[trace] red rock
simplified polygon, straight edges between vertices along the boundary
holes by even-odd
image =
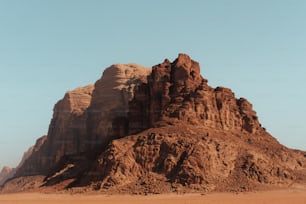
[[[62,100],[58,101],[54,107],[54,112],[53,117],[49,126],[48,136],[37,141],[33,151],[27,160],[17,171],[16,176],[25,175],[46,175],[50,168],[61,159],[61,157],[67,154],[78,154],[86,150],[86,146],[83,141],[85,141],[87,137],[86,120],[87,118],[86,111],[91,101],[91,96],[93,89],[93,85],[83,87],[67,92]]]
[[[234,94],[229,88],[218,87],[215,89],[207,85],[207,80],[200,76],[200,71],[199,64],[191,59],[187,55],[181,54],[172,64],[167,60],[160,64],[153,67],[148,83],[142,85],[136,90],[134,99],[131,101],[129,119],[130,123],[129,128],[130,133],[133,134],[151,127],[155,127],[162,123],[178,120],[193,124],[201,124],[208,127],[216,128],[226,130],[244,130],[250,132],[254,132],[261,129],[255,111],[252,110],[252,105],[244,99],[236,99]]]
[[[151,71],[151,69],[145,68],[135,64],[117,64],[111,66],[105,70],[101,79],[96,82],[91,103],[88,109],[87,129],[88,133],[87,143],[89,144],[89,149],[105,145],[112,139],[126,135],[127,131],[126,125],[124,121],[128,111],[128,104],[134,95],[134,88],[140,83],[147,82],[147,76]],[[112,121],[116,118],[117,121]]]
[[[243,98],[237,99],[229,88],[221,87],[214,88],[209,86],[207,80],[201,76],[199,63],[191,59],[188,55],[181,54],[172,63],[168,60],[153,67],[152,72],[137,65],[114,65],[106,69],[101,79],[96,82],[93,92],[81,89],[68,93],[55,107],[47,138],[22,166],[16,175],[38,174],[45,173],[44,186],[62,186],[62,188],[79,187],[99,189],[111,192],[146,193],[210,191],[245,191],[287,185],[295,182],[306,183],[306,152],[290,150],[282,145],[261,126],[251,103]],[[18,179],[13,182],[18,183]]]
[[[50,169],[60,161],[63,156],[72,155],[78,155],[82,153],[90,151],[92,148],[96,148],[106,144],[113,138],[117,138],[127,133],[121,123],[120,116],[126,116],[128,109],[128,102],[133,96],[134,87],[139,83],[146,80],[146,76],[152,71],[135,64],[124,65],[118,64],[110,67],[105,70],[101,79],[96,82],[94,86],[90,85],[73,90],[66,93],[63,99],[57,102],[54,108],[54,113],[49,128],[45,143],[41,145],[36,144],[40,149],[32,153],[30,157],[21,167],[17,172],[16,176],[25,175],[47,175]],[[116,122],[120,122],[120,126],[116,126]]]
[[[7,166],[3,167],[0,173],[0,186],[2,186],[8,179],[12,178],[15,172],[15,169]]]

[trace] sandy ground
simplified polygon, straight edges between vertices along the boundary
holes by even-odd
[[[59,203],[64,204],[96,204],[100,203],[107,204],[176,204],[306,204],[306,189],[300,189],[296,188],[296,189],[272,191],[245,193],[236,194],[230,193],[214,193],[205,195],[195,194],[187,194],[183,195],[169,194],[143,196],[123,195],[79,195],[57,194],[24,193],[16,194],[8,194],[0,195],[0,204],[7,204],[55,204]]]

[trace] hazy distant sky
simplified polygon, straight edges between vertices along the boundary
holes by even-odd
[[[293,148],[306,149],[306,89],[306,0],[300,0],[180,0],[150,0],[5,0],[0,0],[0,152],[0,167],[4,165],[17,165],[24,151],[34,144],[37,138],[47,133],[54,104],[63,97],[66,91],[95,82],[101,76],[104,69],[113,63],[136,63],[146,66],[151,66],[161,62],[166,58],[174,60],[178,53],[186,53],[201,64],[201,74],[209,80],[209,85],[230,87],[238,97],[245,97],[252,103],[263,126],[282,143]]]

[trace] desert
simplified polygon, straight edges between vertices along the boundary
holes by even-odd
[[[76,203],[121,203],[236,204],[249,203],[306,204],[306,128],[305,124],[306,108],[306,77],[306,25],[306,1],[243,1],[239,0],[201,1],[82,1],[68,0],[60,1],[11,1],[0,1],[1,26],[0,39],[0,90],[1,94],[0,111],[0,204],[11,203]]]
[[[111,204],[140,204],[144,203],[151,204],[219,204],[246,204],[244,203],[253,204],[285,204],[289,203],[296,204],[306,204],[306,187],[297,186],[284,190],[265,191],[242,193],[221,193],[199,194],[164,194],[143,196],[135,195],[83,195],[78,194],[74,195],[68,194],[52,194],[30,193],[6,194],[0,196],[0,202],[4,204],[38,204],[42,203],[49,204],[59,203],[66,204],[96,204],[100,203]]]

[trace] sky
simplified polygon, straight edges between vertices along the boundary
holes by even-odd
[[[47,133],[49,123],[52,117],[54,104],[63,97],[66,91],[82,86],[93,83],[100,78],[105,68],[115,63],[135,63],[149,67],[161,62],[166,58],[174,60],[179,53],[186,53],[200,63],[202,76],[208,79],[211,86],[221,86],[230,87],[238,97],[245,97],[252,103],[262,125],[279,141],[288,147],[306,150],[306,126],[305,122],[306,108],[306,0],[179,0],[175,1],[155,0],[28,0],[0,0],[0,167],[5,165],[16,166],[27,149],[34,144],[37,138]]]

